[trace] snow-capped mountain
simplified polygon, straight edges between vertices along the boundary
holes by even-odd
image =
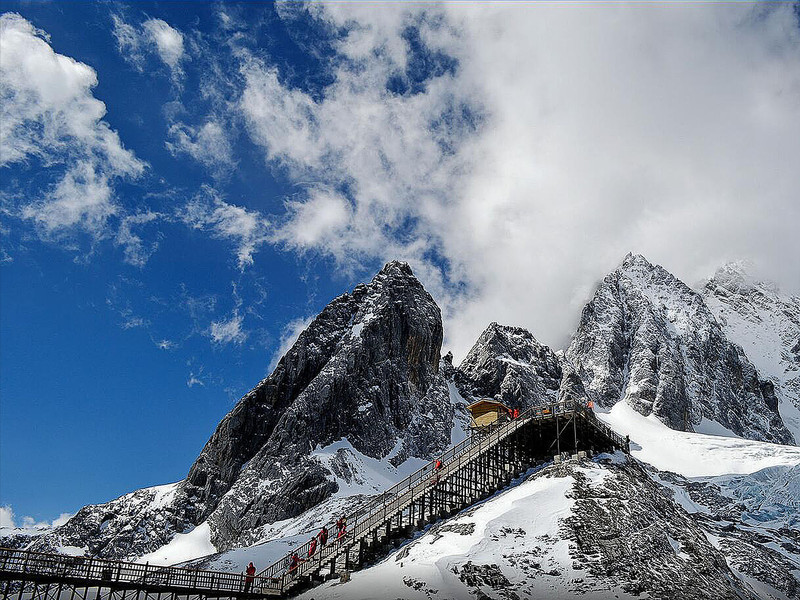
[[[797,302],[763,286],[754,291],[732,276],[717,275],[699,294],[641,256],[630,255],[598,287],[567,350],[554,352],[524,329],[491,323],[457,368],[450,353],[440,359],[443,332],[439,308],[405,263],[389,262],[371,282],[331,301],[269,374],[223,419],[182,482],[138,490],[105,504],[87,506],[64,525],[37,538],[32,548],[172,564],[183,561],[206,568],[239,571],[252,559],[261,569],[309,538],[323,523],[397,482],[466,434],[465,404],[477,398],[493,398],[519,408],[570,398],[595,400],[599,417],[631,441],[632,457],[619,454],[540,465],[505,490],[428,529],[345,584],[327,584],[305,594],[310,598],[364,598],[385,597],[430,599],[567,597],[738,598],[790,599],[800,597],[800,487],[800,452],[780,415],[790,424],[797,383]]]
[[[394,467],[413,457],[428,458],[450,445],[455,411],[448,386],[439,369],[442,334],[441,311],[405,263],[390,262],[369,282],[333,300],[299,337],[268,378],[262,381],[223,419],[182,482],[140,490],[105,504],[86,506],[65,525],[33,542],[34,549],[55,550],[68,546],[82,548],[94,555],[131,559],[161,548],[177,534],[191,532],[195,545],[210,552],[254,542],[271,523],[297,516],[337,492],[340,480],[348,480],[359,455],[388,461]],[[349,442],[329,457],[324,450],[344,438]]]
[[[796,441],[800,442],[800,297],[784,295],[775,285],[755,280],[747,274],[746,267],[741,264],[729,264],[720,269],[702,288],[702,293],[707,304],[714,314],[728,337],[743,348],[761,376],[769,379],[775,386],[781,417]]]
[[[729,432],[746,438],[782,443],[795,443],[778,412],[778,400],[771,382],[761,377],[740,346],[729,341],[702,297],[661,267],[650,263],[642,256],[629,254],[618,269],[607,275],[583,311],[578,329],[565,353],[566,359],[573,366],[587,389],[594,393],[600,406],[611,407],[622,399],[643,415],[654,414],[674,429],[718,433]]]

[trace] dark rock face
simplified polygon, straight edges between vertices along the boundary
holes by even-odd
[[[651,264],[640,256],[628,255],[620,267],[605,278],[590,303],[584,308],[579,327],[565,354],[567,360],[600,405],[611,406],[623,399],[643,415],[654,414],[674,429],[693,430],[707,419],[718,423],[737,434],[747,438],[782,443],[792,443],[793,439],[777,412],[777,399],[771,386],[765,384],[740,347],[729,341],[701,297],[662,268]]]
[[[402,445],[395,459],[399,462],[412,455],[425,456],[448,445],[452,414],[446,414],[448,405],[446,385],[438,374],[442,335],[440,310],[404,263],[389,263],[370,284],[357,286],[351,294],[336,299],[319,315],[277,365],[274,373],[251,392],[221,424],[190,471],[188,483],[197,485],[201,494],[215,494],[218,488],[227,494],[211,516],[212,529],[217,532],[219,543],[270,522],[295,516],[335,492],[337,487],[327,479],[327,472],[311,454],[313,449],[346,437],[357,451],[377,459],[387,456],[400,439]],[[424,416],[434,410],[443,426]],[[261,491],[253,497],[250,492],[255,489]],[[238,440],[247,440],[243,448]]]
[[[454,374],[454,379],[464,398],[492,398],[514,408],[524,408],[552,403],[558,399],[561,380],[563,374],[559,359],[550,348],[539,343],[530,332],[524,329],[491,323],[481,335]]]
[[[411,456],[427,458],[449,445],[453,416],[447,384],[439,369],[442,334],[441,311],[405,263],[388,263],[371,282],[333,300],[307,328],[269,376],[244,397],[222,421],[189,471],[188,478],[171,488],[167,497],[152,488],[131,493],[107,504],[85,507],[64,526],[35,542],[38,549],[52,549],[62,545],[84,547],[93,554],[111,557],[139,556],[166,544],[176,534],[209,519],[212,543],[220,550],[247,541],[261,525],[297,515],[338,491],[333,476],[313,454],[314,450],[346,437],[355,450],[373,458],[390,457],[396,465]]]

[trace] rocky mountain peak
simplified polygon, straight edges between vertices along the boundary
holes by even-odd
[[[473,398],[494,398],[512,407],[522,408],[552,402],[557,398],[562,372],[558,357],[550,348],[539,343],[528,330],[519,327],[503,326],[493,321],[481,335],[457,369],[455,380],[463,396]]]
[[[377,277],[384,276],[406,278],[413,278],[416,282],[416,278],[413,273],[411,268],[407,262],[397,260],[393,260],[386,263],[376,276]]]
[[[606,277],[584,309],[578,329],[565,354],[567,362],[574,366],[585,387],[596,394],[601,405],[611,406],[622,399],[644,415],[655,414],[674,429],[711,430],[711,421],[741,436],[769,441],[790,442],[792,438],[777,413],[777,399],[769,383],[762,380],[741,349],[726,338],[714,316],[700,295],[660,266],[652,264],[640,255],[628,254],[619,268]]]
[[[270,375],[243,397],[221,422],[190,469],[186,479],[171,487],[167,496],[143,489],[104,505],[86,507],[57,532],[36,542],[41,550],[66,545],[87,548],[92,554],[111,557],[139,556],[164,545],[173,535],[204,523],[215,548],[222,549],[258,539],[259,531],[270,523],[298,515],[336,493],[339,487],[332,465],[341,473],[352,473],[360,468],[357,455],[390,461],[396,465],[411,457],[429,458],[450,444],[454,413],[446,382],[439,371],[443,327],[439,308],[405,262],[389,262],[368,284],[361,284],[330,302],[299,336]],[[335,462],[317,453],[338,442],[349,448],[337,452]]]
[[[626,270],[636,269],[653,270],[658,267],[649,262],[643,255],[631,252],[628,252],[620,264],[619,269]]]
[[[800,297],[784,294],[775,283],[757,280],[750,273],[751,267],[746,263],[739,262],[725,265],[703,286],[701,291],[707,304],[728,337],[744,349],[762,377],[766,378],[775,387],[781,418],[792,433],[796,441],[800,443]]]
[[[778,285],[772,282],[759,280],[752,275],[753,265],[746,261],[734,261],[726,264],[719,268],[715,273],[705,284],[700,292],[705,294],[705,290],[709,290],[721,296],[732,294],[759,294],[777,296],[782,296]]]

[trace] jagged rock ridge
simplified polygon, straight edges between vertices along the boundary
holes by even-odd
[[[570,365],[565,363],[562,357],[540,342],[525,328],[500,325],[494,322],[483,332],[459,366],[452,373],[452,378],[463,396],[473,401],[482,398],[491,398],[499,401],[510,407],[522,409],[570,399],[585,400],[587,396],[580,378],[575,375]]]
[[[610,406],[623,399],[644,415],[654,414],[673,428],[681,430],[702,430],[710,420],[743,437],[781,443],[793,443],[793,438],[781,420],[773,384],[761,378],[740,347],[728,340],[700,294],[696,293],[661,267],[653,265],[641,256],[629,254],[620,267],[605,278],[583,311],[578,329],[565,353],[566,358],[601,405]]]

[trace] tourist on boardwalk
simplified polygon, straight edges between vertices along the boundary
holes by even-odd
[[[317,547],[317,540],[316,536],[315,536],[311,538],[307,556],[309,557],[309,558],[313,556],[316,551]]]
[[[337,531],[337,538],[342,536],[342,531],[346,530],[347,523],[347,519],[346,516],[343,516],[338,519],[336,523]]]
[[[337,522],[337,527],[338,531],[337,536],[337,541],[341,541],[346,534],[347,522],[346,517],[341,517]]]
[[[318,538],[321,546],[325,546],[326,545],[328,540],[329,532],[326,526],[323,526],[319,533],[317,535]]]
[[[289,564],[289,572],[292,573],[296,570],[300,563],[300,559],[297,553],[295,551],[291,556]]]
[[[431,484],[435,486],[439,484],[440,476],[439,472],[442,467],[442,461],[438,459],[434,461],[434,476],[431,480]]]
[[[246,570],[245,587],[244,589],[245,593],[249,592],[252,586],[254,578],[256,572],[256,568],[251,560]]]

